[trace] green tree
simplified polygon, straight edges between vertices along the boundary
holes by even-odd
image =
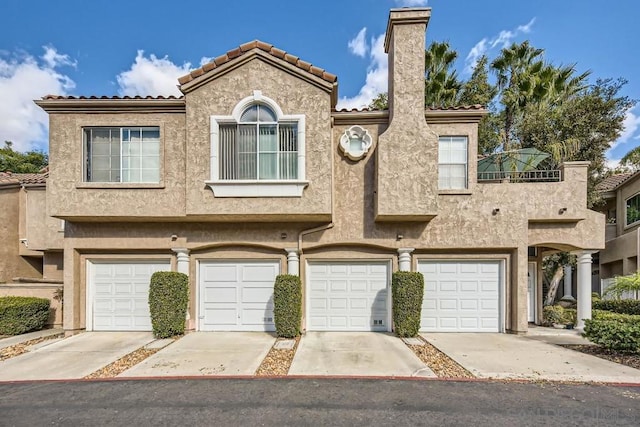
[[[622,168],[626,168],[631,170],[636,171],[640,169],[640,146],[639,146],[632,149],[623,156],[620,161],[620,165]]]
[[[370,102],[369,107],[371,109],[380,110],[384,110],[388,109],[388,94],[389,93],[385,92],[384,93],[380,93]]]
[[[488,58],[484,55],[478,59],[471,76],[468,81],[464,82],[459,93],[458,105],[483,105],[491,112],[480,120],[478,127],[478,140],[479,144],[478,151],[482,154],[488,154],[494,151],[500,144],[499,131],[500,119],[495,110],[495,105],[493,101],[497,93],[497,87],[489,83]]]
[[[48,165],[48,156],[46,153],[39,151],[30,151],[23,153],[14,150],[12,141],[5,141],[5,146],[0,149],[0,171],[4,172],[23,173],[37,173],[43,168]]]
[[[425,105],[429,107],[448,107],[456,104],[458,92],[461,90],[461,84],[457,76],[457,72],[452,68],[457,57],[457,52],[451,49],[448,42],[441,42],[433,41],[425,52]]]

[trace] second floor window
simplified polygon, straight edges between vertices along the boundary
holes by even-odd
[[[84,137],[84,182],[156,183],[160,181],[160,133],[158,127],[92,127],[83,129]]]
[[[640,194],[638,194],[626,200],[626,226],[630,225],[640,221]]]
[[[468,166],[468,144],[467,137],[461,136],[441,136],[439,139],[439,148],[438,161],[439,165],[438,178],[438,185],[439,189],[447,190],[451,189],[456,190],[464,189],[468,188],[468,181],[467,176]]]
[[[278,121],[277,116],[273,110],[264,104],[253,104],[243,111],[238,122],[231,124],[221,123],[219,130],[219,179],[224,180],[298,180],[298,122]]]

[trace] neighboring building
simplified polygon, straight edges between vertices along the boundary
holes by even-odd
[[[606,215],[607,220],[605,236],[605,249],[599,253],[599,270],[600,278],[606,280],[616,276],[634,273],[638,270],[638,250],[640,243],[638,231],[640,224],[640,172],[611,175],[602,181],[597,188],[606,203],[602,210]]]
[[[45,297],[51,299],[53,311],[50,323],[60,325],[62,321],[62,312],[58,307],[58,303],[53,297],[55,291],[62,286],[63,274],[63,250],[64,225],[62,220],[46,216],[46,183],[48,172],[33,174],[14,174],[0,171],[0,241],[0,296],[8,295]]]
[[[189,329],[201,330],[274,330],[272,286],[277,273],[301,274],[304,295],[303,320],[305,330],[392,330],[390,280],[393,270],[423,271],[426,280],[422,325],[425,331],[526,332],[529,321],[540,322],[542,307],[540,260],[550,250],[580,250],[578,273],[580,314],[590,317],[591,251],[604,248],[604,215],[586,209],[587,162],[566,162],[561,170],[509,179],[498,174],[485,181],[477,178],[477,123],[486,112],[480,105],[424,110],[424,68],[425,34],[431,9],[394,9],[390,12],[385,44],[389,57],[389,111],[335,111],[338,89],[336,76],[260,40],[243,44],[178,80],[184,97],[74,97],[48,96],[36,103],[50,114],[50,177],[47,182],[47,214],[66,222],[64,238],[65,330],[150,330],[147,297],[149,277],[156,270],[176,270],[190,275]],[[543,182],[527,182],[543,176]]]

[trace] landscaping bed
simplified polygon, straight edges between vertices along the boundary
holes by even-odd
[[[10,358],[15,357],[28,352],[29,351],[29,347],[47,340],[63,337],[65,333],[58,333],[60,334],[51,335],[34,339],[7,347],[0,350],[0,361],[6,360]]]
[[[418,339],[424,342],[424,345],[415,345],[405,344],[440,378],[475,378],[475,376],[452,359],[427,341],[423,337],[418,337]]]
[[[291,339],[283,338],[278,338],[276,342],[258,368],[255,374],[257,376],[282,376],[287,375],[299,344],[300,336]],[[287,341],[290,340],[296,340],[293,349],[280,349],[276,348],[276,344],[281,341]]]

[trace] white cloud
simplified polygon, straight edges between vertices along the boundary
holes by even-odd
[[[125,96],[149,96],[169,95],[180,96],[181,93],[177,87],[177,79],[182,76],[189,73],[191,65],[189,62],[179,66],[170,61],[167,56],[158,59],[153,53],[146,57],[143,50],[139,50],[134,62],[129,70],[122,72],[116,77],[119,87],[119,94]]]
[[[491,50],[497,48],[504,48],[509,46],[512,42],[514,38],[522,34],[529,34],[536,19],[534,16],[527,24],[518,26],[515,30],[502,30],[495,36],[491,38],[483,38],[471,48],[465,60],[464,74],[471,74],[479,58]]]
[[[623,129],[621,134],[619,138],[611,144],[610,149],[611,151],[619,145],[627,143],[631,139],[640,139],[640,115],[634,114],[633,109],[626,111],[625,118],[623,122]]]
[[[357,56],[364,58],[366,56],[368,49],[366,38],[366,31],[368,30],[364,26],[358,33],[356,37],[348,42],[348,47],[350,52]]]
[[[428,4],[428,0],[395,0],[395,2],[398,6],[405,7],[410,7],[425,6]]]
[[[203,56],[200,60],[200,66],[202,66],[214,60],[216,58],[212,57],[205,57]]]
[[[12,141],[14,149],[18,151],[26,151],[34,149],[46,149],[48,136],[48,115],[32,101],[48,94],[66,95],[76,86],[71,78],[59,71],[62,66],[75,66],[75,62],[70,59],[68,55],[59,54],[53,46],[43,47],[44,53],[41,57],[37,58],[27,54],[17,55],[8,59],[0,57],[0,91],[2,98],[0,105],[0,144],[7,140]]]
[[[606,159],[605,162],[605,167],[611,170],[613,170],[617,169],[620,165],[620,160],[622,159]]]
[[[349,109],[354,108],[364,108],[380,93],[387,91],[388,83],[388,68],[387,55],[384,51],[384,43],[385,33],[372,39],[369,56],[370,56],[370,62],[367,72],[366,80],[364,85],[356,96],[350,98],[346,97],[340,98],[337,107],[338,109],[345,108]]]

